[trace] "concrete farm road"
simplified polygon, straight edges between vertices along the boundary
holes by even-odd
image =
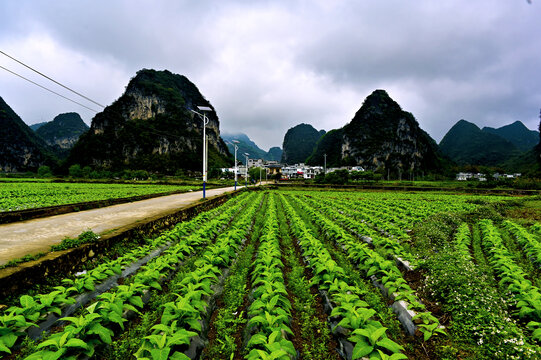
[[[91,230],[99,235],[145,219],[149,217],[167,213],[190,205],[202,199],[202,191],[196,191],[159,197],[150,199],[89,210],[7,224],[0,225],[0,265],[5,264],[11,260],[20,258],[26,255],[49,251],[51,245],[58,244],[66,237],[76,237],[84,231]],[[211,189],[206,191],[206,196],[210,197],[233,191],[235,187],[225,187],[227,188]]]

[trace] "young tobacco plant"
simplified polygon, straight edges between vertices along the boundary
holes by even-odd
[[[170,355],[171,351],[174,346],[185,345],[189,345],[191,337],[195,336],[198,334],[178,326],[178,321],[174,320],[169,325],[161,324],[157,324],[150,329],[157,331],[157,333],[144,337],[142,345],[135,355],[136,358],[142,360],[165,360],[169,359],[180,360],[187,360],[190,358],[182,353],[175,351]]]
[[[95,312],[98,303],[95,303],[87,308],[87,314],[76,317],[65,317],[61,320],[72,323],[64,328],[62,332],[55,333],[37,346],[38,351],[27,357],[25,360],[52,359],[57,359],[63,357],[70,358],[75,358],[75,354],[82,352],[85,355],[91,357],[94,353],[96,347],[103,343],[107,344],[111,344],[111,338],[113,331],[104,327],[101,323],[104,319],[101,315]]]
[[[415,315],[412,319],[415,322],[420,319],[421,323],[416,325],[419,331],[423,334],[423,338],[425,342],[433,336],[437,334],[447,335],[443,329],[439,327],[439,323],[438,319],[433,316],[430,312],[423,312]]]
[[[268,359],[277,359],[290,360],[292,356],[296,356],[296,352],[292,342],[284,338],[279,330],[276,330],[271,332],[268,336],[261,334],[257,334],[253,335],[247,345],[247,347],[259,347],[256,349],[252,349],[246,358],[247,360]],[[265,350],[261,350],[262,347]]]
[[[360,359],[364,357],[368,357],[371,359],[387,359],[391,360],[408,359],[405,355],[399,352],[404,348],[385,336],[386,328],[380,325],[379,327],[372,324],[368,324],[363,328],[354,330],[348,339],[356,344],[353,350],[353,359]],[[385,355],[384,350],[390,351],[393,355]]]

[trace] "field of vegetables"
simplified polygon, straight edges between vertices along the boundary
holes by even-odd
[[[0,212],[20,210],[93,201],[123,198],[150,194],[167,193],[182,191],[196,190],[200,189],[195,186],[164,185],[120,184],[84,183],[62,183],[48,182],[11,181],[0,183]]]
[[[126,246],[120,255],[86,264],[85,269],[33,291],[0,301],[0,356],[10,359],[251,359],[539,359],[541,339],[541,224],[530,218],[511,218],[507,209],[520,206],[524,198],[427,193],[272,190],[243,192],[221,206],[178,224],[140,246]]]

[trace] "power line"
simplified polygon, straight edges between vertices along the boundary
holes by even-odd
[[[56,92],[29,79],[0,65],[0,68],[31,83],[54,94],[59,96],[74,103],[92,111],[98,113],[99,111],[88,107],[78,102]],[[179,139],[183,139],[183,137],[168,133],[156,131],[155,130],[145,129],[147,132],[162,136],[175,138]],[[113,109],[112,112],[117,114],[117,115],[121,116],[123,115]]]
[[[0,65],[0,68],[29,82],[39,87],[48,91],[65,99],[83,107],[97,113],[100,111],[95,110],[67,97],[56,92],[31,80]]]
[[[88,107],[78,102],[56,92],[29,79],[23,76],[0,65],[0,67],[6,71],[23,79],[37,86],[50,92],[63,98],[97,113],[100,112],[96,110]],[[55,83],[80,96],[95,104],[105,108],[105,106],[100,104],[89,98],[69,88],[49,77],[27,65],[0,50],[0,53],[6,56],[24,66]],[[164,133],[147,129],[145,130],[156,135],[181,139],[184,138],[170,133]],[[121,114],[114,110],[112,111],[121,116]]]
[[[105,106],[70,88],[66,86],[46,75],[24,63],[13,57],[0,50],[0,54],[1,53],[6,56],[20,64],[35,72],[53,82],[62,87],[95,104],[103,108],[105,108]]]

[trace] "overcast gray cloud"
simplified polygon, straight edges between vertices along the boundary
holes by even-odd
[[[532,129],[536,128],[541,100],[541,76],[540,3],[528,4],[525,0],[425,1],[284,0],[280,1],[104,1],[55,1],[5,0],[0,3],[0,49],[26,62],[103,104],[108,105],[121,95],[130,78],[142,67],[168,70],[188,76],[217,109],[223,132],[245,132],[262,147],[280,146],[287,129],[304,121],[319,129],[338,128],[350,121],[366,96],[377,88],[384,88],[406,110],[413,113],[423,128],[438,141],[456,121],[463,118],[483,126],[498,127],[519,119]],[[77,111],[90,124],[92,112],[48,93],[0,69],[0,94],[27,123],[51,120],[58,112]],[[1,55],[0,64],[65,94],[70,95]]]

